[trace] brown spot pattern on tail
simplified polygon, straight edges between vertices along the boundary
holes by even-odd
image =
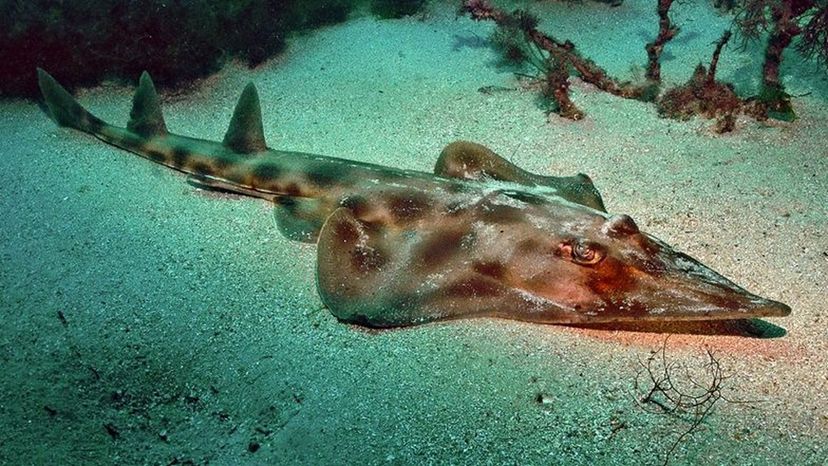
[[[503,263],[495,261],[478,261],[473,264],[473,270],[478,274],[496,279],[502,279],[506,273],[506,268]]]

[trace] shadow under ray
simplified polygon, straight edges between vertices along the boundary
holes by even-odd
[[[780,338],[788,334],[785,329],[769,322],[755,318],[750,319],[713,320],[707,321],[683,321],[661,322],[644,321],[640,322],[626,322],[583,324],[573,324],[567,326],[587,329],[616,331],[626,331],[648,333],[663,333],[701,335],[718,335],[739,336],[748,338],[767,339]]]

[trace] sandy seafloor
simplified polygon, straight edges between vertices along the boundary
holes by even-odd
[[[337,322],[323,307],[314,285],[315,247],[280,238],[266,202],[205,193],[185,182],[185,177],[73,131],[57,128],[34,103],[0,102],[0,205],[2,209],[0,286],[0,464],[661,464],[669,447],[690,424],[687,419],[645,413],[634,402],[633,385],[639,360],[660,347],[669,331],[668,357],[677,362],[700,365],[706,348],[713,349],[729,375],[723,394],[750,403],[720,402],[697,430],[678,444],[670,464],[823,464],[828,454],[828,388],[826,291],[828,278],[828,84],[825,71],[789,53],[783,75],[800,116],[794,124],[740,121],[737,132],[720,136],[709,132],[710,122],[661,120],[649,104],[618,99],[576,82],[572,97],[589,116],[581,123],[546,117],[533,91],[477,92],[481,86],[515,87],[515,80],[484,42],[492,25],[455,18],[451,7],[435,7],[427,17],[381,22],[365,16],[291,40],[288,53],[252,71],[232,64],[185,95],[165,99],[167,125],[174,133],[220,140],[239,92],[249,79],[259,85],[269,146],[429,171],[442,147],[456,138],[483,142],[526,169],[545,174],[590,173],[611,212],[630,214],[644,228],[761,295],[790,304],[791,317],[744,323],[586,329],[489,319],[463,320],[389,331],[371,331]],[[652,1],[628,0],[618,9],[599,4],[531,4],[545,18],[542,27],[570,40],[613,74],[629,77],[646,62],[643,45],[657,29]],[[665,52],[663,72],[668,83],[684,82],[699,59],[707,62],[714,41],[729,22],[705,6],[675,4],[672,15],[683,31]],[[722,55],[719,76],[749,94],[758,82],[761,48],[737,50],[735,41]],[[132,89],[109,84],[80,93],[80,101],[99,116],[118,125],[127,122]]]

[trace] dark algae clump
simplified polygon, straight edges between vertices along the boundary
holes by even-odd
[[[371,12],[375,15],[381,18],[399,18],[415,14],[421,11],[425,5],[425,0],[371,0]]]
[[[286,37],[293,32],[344,21],[354,6],[354,0],[333,0],[309,2],[289,0],[194,0],[185,2],[157,0],[74,2],[0,0],[0,91],[0,96],[37,96],[35,67],[47,67],[71,88],[96,84],[107,78],[130,80],[146,69],[150,71],[162,87],[176,86],[215,72],[228,59],[240,59],[253,66],[284,50]]]

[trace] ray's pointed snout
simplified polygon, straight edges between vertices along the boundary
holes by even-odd
[[[668,300],[672,302],[677,318],[694,320],[699,319],[722,319],[772,317],[784,317],[790,315],[791,309],[788,305],[753,294],[717,272],[688,255],[671,249],[662,243],[660,249],[660,255],[664,263],[664,276],[672,285]]]
[[[762,298],[760,303],[757,303],[756,307],[750,310],[752,313],[756,315],[756,317],[785,317],[791,314],[791,309],[788,305],[775,301]]]

